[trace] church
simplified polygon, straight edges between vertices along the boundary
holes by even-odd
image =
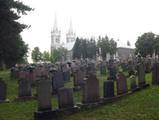
[[[57,20],[55,16],[55,18],[54,25],[52,30],[51,31],[51,52],[52,54],[54,50],[59,48],[62,47],[66,48],[68,51],[66,55],[66,59],[65,60],[68,61],[72,61],[73,58],[72,57],[73,54],[72,51],[73,53],[72,49],[74,46],[76,40],[76,36],[73,30],[72,23],[72,21],[70,21],[70,25],[67,33],[66,34],[66,43],[62,43],[61,40],[61,32],[58,27],[57,24]],[[135,51],[136,50],[131,48],[125,47],[117,47],[116,55],[115,53],[113,56],[113,58],[116,59],[125,60],[129,58],[130,56],[134,56]],[[106,60],[109,61],[110,57],[110,55],[108,52]],[[63,60],[64,61],[64,57]],[[101,59],[100,57],[99,59]]]
[[[72,23],[72,21],[70,21],[70,25],[67,33],[66,34],[66,43],[61,43],[61,32],[58,27],[57,24],[57,20],[55,16],[55,18],[54,25],[52,30],[51,31],[51,52],[52,54],[54,50],[60,48],[58,47],[63,47],[67,49],[68,51],[66,57],[67,61],[71,61],[72,59],[72,49],[74,45],[76,40],[76,36],[73,30]]]

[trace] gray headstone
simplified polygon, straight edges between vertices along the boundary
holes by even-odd
[[[73,97],[73,89],[69,88],[60,88],[58,91],[58,96],[59,108],[61,109],[68,108],[72,108],[74,106]]]
[[[53,89],[52,87],[53,91],[53,92],[57,93],[58,89],[64,87],[63,73],[61,71],[57,71],[56,73],[55,71],[52,82]]]
[[[0,80],[0,101],[5,101],[6,100],[7,92],[7,86],[5,82],[1,79]]]
[[[87,104],[97,102],[99,101],[99,96],[100,98],[99,93],[99,82],[97,78],[96,79],[96,75],[92,74],[91,74],[87,77],[89,78],[85,81],[85,85],[83,87],[83,98],[82,103]]]
[[[80,70],[79,70],[75,72],[74,73],[73,79],[74,83],[74,87],[81,86],[83,85],[85,76],[84,72]]]
[[[19,97],[18,95],[19,98],[24,97],[31,97],[32,95],[31,90],[31,86],[30,81],[24,78],[21,78],[18,83],[19,85]]]
[[[158,84],[159,84],[159,63],[155,63],[153,64],[152,75],[152,84],[155,84],[153,85]]]
[[[138,65],[138,79],[139,87],[141,87],[145,85],[146,84],[145,79],[145,68],[143,64],[142,63]]]
[[[41,76],[37,82],[37,93],[38,97],[37,95],[38,99],[38,110],[40,111],[51,110],[52,106],[51,103],[52,89],[51,80],[50,80],[45,76]]]
[[[120,72],[117,77],[117,95],[123,94],[128,92],[127,83],[127,82],[126,78],[124,74]]]

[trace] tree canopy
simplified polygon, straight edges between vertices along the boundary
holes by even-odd
[[[26,28],[27,28],[27,25],[19,23],[17,20],[23,15],[27,15],[27,11],[31,11],[33,9],[19,1],[9,0],[0,0],[0,38],[0,66],[1,68],[2,64],[5,64],[10,67],[11,66],[21,61],[26,54],[28,50],[28,46],[22,39],[20,35],[21,32]]]
[[[157,35],[151,32],[147,32],[149,33],[144,33],[143,35],[139,36],[135,44],[136,46],[136,53],[140,53],[144,58],[146,55],[152,55],[154,52],[155,50],[156,54],[159,54],[159,35]]]

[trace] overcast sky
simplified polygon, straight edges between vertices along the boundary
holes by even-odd
[[[36,45],[43,51],[45,50],[50,51],[51,37],[51,29],[53,28],[55,15],[56,13],[58,26],[61,31],[61,41],[64,42],[66,41],[66,33],[69,29],[70,19],[72,19],[73,28],[76,34],[76,36],[89,38],[93,36],[97,38],[100,34],[102,36],[109,35],[107,36],[116,40],[119,39],[119,46],[125,46],[128,39],[130,42],[133,48],[136,41],[138,36],[139,36],[145,32],[154,32],[155,34],[159,34],[159,1],[157,0],[20,0],[22,1],[36,10],[28,13],[28,15],[24,16],[19,20],[22,22],[31,25],[31,28],[23,31],[22,34],[23,39],[29,46],[32,50]]]

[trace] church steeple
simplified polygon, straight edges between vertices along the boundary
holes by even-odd
[[[70,21],[69,33],[73,33],[72,20],[71,18]]]
[[[73,31],[72,23],[72,19],[70,19],[70,24],[68,32],[66,35],[66,39],[67,43],[74,42],[75,40],[75,33]]]
[[[55,15],[54,24],[53,31],[58,31],[57,20],[56,13]]]
[[[55,13],[55,15],[54,23],[53,30],[51,32],[51,52],[52,52],[56,49],[60,47],[60,44],[61,32],[58,28],[57,23],[57,18]]]

